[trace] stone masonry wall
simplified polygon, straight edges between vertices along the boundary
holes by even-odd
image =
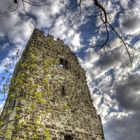
[[[53,37],[49,35],[47,37],[43,35],[43,33],[36,29],[35,29],[18,65],[17,66],[13,77],[11,81],[11,84],[7,101],[1,117],[1,119],[4,123],[7,120],[15,120],[8,124],[4,125],[3,129],[7,128],[0,136],[6,139],[19,140],[24,140],[28,139],[37,140],[104,140],[103,133],[100,117],[96,113],[96,111],[92,104],[92,102],[87,84],[84,70],[80,66],[76,57],[69,47],[64,45],[64,43],[60,40],[54,41]]]

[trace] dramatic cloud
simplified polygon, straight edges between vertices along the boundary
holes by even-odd
[[[102,55],[97,63],[97,65],[101,66],[101,67],[105,68],[109,67],[109,68],[115,64],[121,61],[120,58],[121,60],[120,55],[120,53],[112,52],[109,54],[109,51],[107,54],[103,54],[103,57]]]
[[[119,14],[119,20],[117,19],[119,21],[121,32],[123,32],[126,36],[126,34],[129,35],[136,35],[140,34],[140,25],[139,27],[140,17],[139,11],[140,7],[140,2],[136,0],[131,1],[133,0],[125,1],[127,0],[121,0],[118,5],[119,5],[118,16]]]
[[[140,28],[139,24],[140,20],[140,16],[139,12],[135,9],[131,9],[133,10],[126,10],[126,12],[122,14],[121,14],[120,18],[120,22],[121,28],[125,33],[133,35],[134,33],[136,35],[140,33]]]
[[[108,140],[124,140],[122,139],[127,140],[139,140],[140,136],[140,122],[139,117],[140,119],[140,114],[132,114],[134,115],[125,116],[121,118],[115,118],[111,120],[105,125],[104,126],[105,138]]]
[[[129,77],[126,81],[122,81],[122,84],[118,83],[121,85],[118,85],[116,89],[118,100],[122,108],[124,108],[128,110],[135,111],[135,110],[139,110],[140,106],[140,76],[138,75],[133,76]]]
[[[8,12],[8,10],[13,3],[12,0],[0,0],[0,4],[1,2],[0,7],[0,13],[4,14],[7,10]]]

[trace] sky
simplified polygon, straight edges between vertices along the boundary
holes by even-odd
[[[140,138],[140,85],[140,32],[140,2],[137,0],[98,0],[105,8],[107,12],[109,22],[129,46],[128,48],[133,60],[132,66],[130,66],[130,59],[126,50],[121,41],[109,27],[109,39],[107,44],[100,51],[100,46],[105,40],[106,34],[104,26],[101,26],[99,32],[95,33],[101,24],[101,19],[100,21],[98,10],[94,5],[93,0],[83,0],[81,7],[74,7],[79,2],[64,0],[56,0],[53,2],[52,0],[40,1],[45,6],[34,6],[27,3],[19,0],[19,7],[15,10],[16,5],[14,4],[12,0],[0,0],[0,90],[1,88],[0,102],[1,110],[4,103],[4,94],[2,88],[4,84],[5,90],[14,70],[15,65],[18,61],[35,27],[47,34],[51,34],[56,38],[62,39],[71,49],[77,56],[80,64],[85,69],[88,83],[93,101],[99,115],[101,116],[104,130],[105,139],[108,140],[139,140]],[[37,0],[33,2],[38,4]]]

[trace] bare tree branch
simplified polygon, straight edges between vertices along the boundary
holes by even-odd
[[[104,47],[108,42],[109,38],[108,26],[107,26],[108,24],[111,29],[117,36],[122,42],[128,55],[130,62],[130,66],[132,66],[134,55],[132,57],[131,55],[124,40],[118,33],[115,29],[108,21],[106,9],[97,1],[99,0],[93,0],[96,7],[97,6],[99,8],[100,12],[100,18],[102,21],[104,25],[105,23],[106,34],[106,38],[105,42],[101,45],[100,49]],[[103,16],[102,14],[103,11]]]

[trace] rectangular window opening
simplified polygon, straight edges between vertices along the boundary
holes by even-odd
[[[65,60],[61,58],[60,59],[60,67],[67,69],[71,68],[69,67],[70,65],[67,60]]]
[[[63,85],[61,88],[61,93],[64,97],[65,95],[65,87]]]
[[[70,135],[64,135],[64,140],[73,140],[73,137]]]

